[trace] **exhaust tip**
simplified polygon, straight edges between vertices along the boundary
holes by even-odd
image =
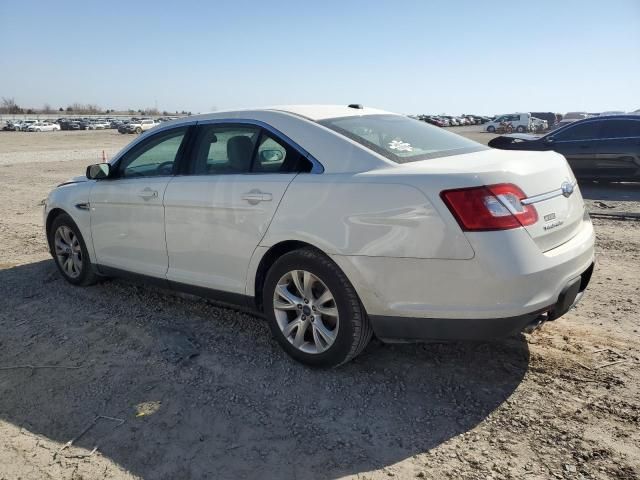
[[[529,334],[540,328],[548,319],[548,312],[546,312],[541,314],[537,317],[530,323],[528,325],[524,327],[523,332]]]

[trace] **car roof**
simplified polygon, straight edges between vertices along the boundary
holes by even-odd
[[[395,113],[368,107],[355,108],[344,105],[280,105],[271,107],[247,109],[223,111],[186,117],[191,119],[202,120],[223,118],[228,115],[231,118],[236,118],[243,113],[256,112],[268,112],[272,111],[288,113],[314,121],[319,121],[331,118],[336,118],[354,116],[390,114]]]
[[[266,108],[226,111],[183,117],[179,119],[164,123],[159,127],[149,130],[111,160],[116,161],[122,153],[147,137],[163,130],[203,122],[214,121],[231,122],[237,121],[244,122],[249,121],[273,129],[295,146],[299,146],[302,150],[321,163],[325,170],[330,173],[367,171],[377,167],[396,165],[391,161],[356,142],[318,123],[318,121],[329,118],[354,117],[368,115],[396,114],[372,108],[352,108],[347,106],[327,105],[299,105],[295,106],[279,106]]]
[[[590,121],[594,121],[609,120],[609,119],[614,120],[622,120],[626,119],[633,120],[640,120],[640,116],[637,114],[621,114],[615,115],[606,115],[586,118],[584,119],[576,119],[575,123],[584,123]]]

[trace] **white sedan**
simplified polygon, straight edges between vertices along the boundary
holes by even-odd
[[[590,279],[594,260],[594,232],[574,176],[564,158],[557,153],[495,150],[408,117],[354,105],[346,106],[299,106],[208,114],[168,122],[140,136],[108,163],[91,165],[85,175],[54,188],[45,203],[44,218],[49,248],[64,279],[86,287],[102,276],[130,276],[254,309],[266,317],[276,339],[292,357],[311,365],[336,366],[358,355],[374,335],[384,341],[495,339],[510,335],[562,316],[580,299]]]
[[[37,122],[30,125],[27,129],[27,131],[32,132],[56,131],[60,130],[60,126],[55,123]]]

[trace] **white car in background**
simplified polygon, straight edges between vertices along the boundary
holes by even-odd
[[[151,129],[159,125],[159,123],[152,119],[144,119],[140,120],[131,121],[128,125],[128,131],[131,133],[135,133],[139,134]]]
[[[31,124],[26,131],[33,132],[57,131],[60,130],[60,126],[58,124],[54,123],[41,122],[38,122]]]
[[[540,119],[536,117],[531,117],[531,128],[533,132],[542,132],[547,130],[548,128],[548,124],[547,120]]]
[[[532,117],[530,113],[516,113],[512,114],[499,115],[493,120],[486,123],[484,129],[490,133],[495,133],[502,123],[511,124],[515,132],[522,133],[528,132],[532,130]]]
[[[28,131],[29,127],[38,122],[35,120],[24,120],[19,122],[19,131]]]
[[[50,193],[43,209],[47,241],[61,275],[73,285],[91,285],[101,276],[129,276],[247,307],[264,314],[277,341],[293,358],[311,365],[336,366],[358,355],[374,335],[385,341],[497,339],[560,317],[580,299],[590,279],[594,260],[594,232],[575,179],[565,159],[556,152],[497,151],[453,133],[407,117],[357,105],[343,106],[296,106],[207,114],[168,122],[138,137],[108,163],[90,165],[86,175],[62,184]]]

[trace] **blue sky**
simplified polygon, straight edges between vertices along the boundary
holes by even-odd
[[[186,109],[194,112],[293,103],[359,103],[404,113],[476,113],[491,114],[514,111],[629,110],[640,109],[640,0],[494,1],[311,1],[216,1],[208,2],[170,1],[0,1],[0,96],[14,97],[21,106],[41,107],[46,101],[57,108],[75,102],[98,104],[104,108],[153,107],[172,111]]]

